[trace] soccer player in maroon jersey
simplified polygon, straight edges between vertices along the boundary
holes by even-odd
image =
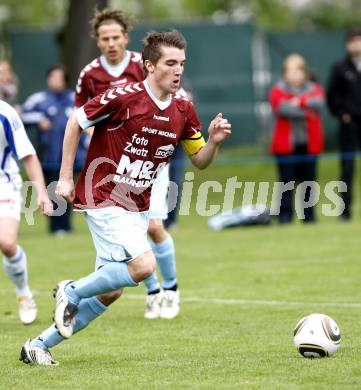
[[[127,50],[129,39],[128,35],[132,28],[131,20],[125,12],[117,10],[111,10],[106,9],[96,12],[91,22],[93,36],[100,51],[101,55],[88,64],[80,73],[76,87],[75,106],[80,107],[95,96],[113,86],[121,86],[131,82],[142,81],[145,76],[143,72],[141,53]]]
[[[22,349],[20,358],[24,363],[46,365],[58,364],[53,358],[49,349],[84,328],[93,320],[103,313],[111,303],[110,292],[114,294],[113,301],[119,297],[119,289],[129,286],[136,286],[154,271],[156,261],[147,239],[148,213],[152,185],[159,173],[167,165],[177,143],[181,142],[191,161],[200,170],[210,165],[220,145],[231,134],[231,124],[219,113],[211,122],[208,129],[209,137],[206,143],[202,137],[200,124],[193,104],[177,94],[184,68],[186,41],[177,30],[150,34],[144,39],[143,60],[147,76],[144,81],[120,87],[114,87],[99,95],[80,108],[69,120],[66,130],[63,147],[63,160],[56,194],[74,202],[74,207],[84,211],[96,250],[96,271],[77,281],[66,280],[59,283],[55,291],[56,302],[54,315],[55,323],[34,340],[28,340]],[[75,187],[73,181],[73,165],[81,130],[96,125],[85,165]]]
[[[80,107],[95,96],[113,86],[123,86],[128,83],[144,81],[144,76],[141,54],[127,49],[129,39],[128,35],[132,28],[132,24],[129,17],[124,11],[104,9],[96,12],[91,22],[92,30],[92,35],[95,39],[97,45],[101,52],[101,56],[95,59],[82,70],[77,82],[75,104]],[[162,276],[162,291],[155,272],[144,281],[147,290],[145,318],[149,319],[162,318],[172,319],[179,314],[180,302],[176,273],[176,260],[174,242],[172,236],[165,230],[163,222],[167,217],[168,213],[167,195],[169,184],[169,168],[167,165],[158,178],[153,190],[150,208],[148,234],[150,238],[150,243]]]

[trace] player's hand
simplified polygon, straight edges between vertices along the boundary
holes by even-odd
[[[352,122],[352,118],[350,114],[346,113],[345,112],[342,116],[342,119],[343,123],[348,124]]]
[[[220,144],[221,143],[230,136],[231,132],[231,125],[228,121],[227,119],[223,118],[223,117],[222,113],[219,113],[211,122],[208,131],[210,139],[216,144]]]
[[[39,128],[43,131],[49,131],[52,126],[52,125],[49,119],[45,117],[41,119],[38,124]]]
[[[47,194],[46,190],[42,191],[38,194],[38,205],[43,215],[51,216],[53,212],[53,205]]]
[[[69,202],[71,202],[74,200],[75,196],[74,182],[70,179],[62,179],[60,178],[57,184],[55,192],[57,196],[59,196],[63,198]]]
[[[291,102],[289,103],[297,107],[300,106],[300,98],[296,96],[292,98],[291,98],[289,102]]]

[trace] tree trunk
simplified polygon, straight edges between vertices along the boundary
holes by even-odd
[[[69,87],[74,88],[81,69],[99,54],[94,40],[90,36],[90,26],[89,22],[93,16],[95,8],[102,9],[108,6],[108,0],[69,0],[69,4],[67,21],[60,35],[60,43],[62,51],[62,56],[63,62],[66,66],[69,72]]]

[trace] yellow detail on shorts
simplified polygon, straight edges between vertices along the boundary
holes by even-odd
[[[189,138],[182,140],[181,141],[182,146],[186,153],[190,156],[195,154],[201,150],[204,146],[206,143],[201,133],[202,132],[197,132]]]

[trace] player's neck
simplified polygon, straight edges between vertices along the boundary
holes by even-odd
[[[361,60],[361,53],[357,53],[352,56],[351,57],[354,62],[360,62]]]
[[[104,54],[104,57],[109,66],[116,66],[118,65],[125,59],[126,55],[126,51],[125,51],[116,59],[111,59],[107,57]]]
[[[150,90],[154,97],[161,101],[165,101],[169,100],[171,94],[168,92],[166,92],[160,88],[159,87],[155,81],[148,77],[147,76],[146,80]]]

